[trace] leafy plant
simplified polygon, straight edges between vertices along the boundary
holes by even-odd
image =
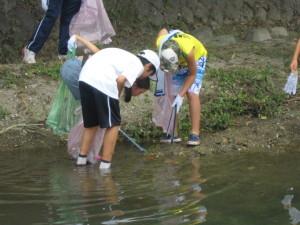
[[[4,108],[0,106],[0,120],[4,119],[6,115],[7,117],[8,113]]]
[[[236,69],[224,70],[221,69],[217,70],[211,70],[205,79],[212,79],[216,84],[215,96],[214,96],[203,106],[202,115],[203,127],[208,130],[219,130],[226,129],[230,124],[233,118],[233,117],[241,115],[250,115],[255,117],[266,116],[274,116],[279,110],[285,95],[276,88],[271,78],[273,71],[269,69],[254,69],[234,68]]]
[[[60,75],[60,71],[61,63],[56,61],[55,62],[45,63],[40,63],[32,65],[28,65],[26,69],[26,72],[28,76],[39,75],[44,76],[48,76],[55,79],[58,79]]]
[[[209,131],[215,131],[227,129],[231,125],[234,118],[243,115],[249,115],[255,117],[270,117],[274,116],[280,111],[280,107],[283,102],[285,95],[277,88],[273,82],[274,72],[269,68],[257,69],[234,68],[232,69],[219,69],[217,70],[211,69],[205,78],[213,84],[212,87],[204,87],[210,90],[214,95],[204,97],[208,98],[202,105],[202,113],[201,118],[202,124],[202,128]],[[124,127],[130,135],[138,140],[143,139],[156,138],[162,135],[161,129],[155,127],[150,120],[143,119],[137,120],[134,124],[130,123]],[[179,120],[179,131],[181,136],[185,137],[189,134],[190,128],[190,118],[188,108],[188,104],[184,104],[181,110]],[[151,118],[151,110],[143,114],[144,118]],[[145,103],[149,99],[144,99]],[[154,88],[152,83],[152,90]]]

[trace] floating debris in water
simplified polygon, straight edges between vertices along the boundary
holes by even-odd
[[[294,195],[292,194],[287,194],[289,195],[285,195],[283,199],[282,198],[281,202],[286,210],[287,209],[288,209],[291,223],[293,225],[298,225],[300,222],[300,212],[297,208],[293,207],[292,206],[292,201],[294,197]],[[295,189],[291,187],[290,189],[289,187],[289,191],[293,191]]]
[[[201,192],[202,190],[201,186],[198,184],[193,184],[192,187],[193,192],[194,191]]]
[[[294,195],[285,195],[281,202],[283,204],[284,208],[288,209],[289,208],[291,207],[292,201],[294,197]]]
[[[294,207],[290,207],[292,208],[289,208],[289,212],[291,223],[291,224],[295,225],[299,224],[300,220],[300,211]]]

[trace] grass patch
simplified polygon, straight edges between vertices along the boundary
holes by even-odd
[[[0,65],[0,88],[9,88],[15,86],[23,86],[29,78],[30,79],[34,79],[35,76],[47,76],[51,78],[56,80],[58,79],[60,75],[60,71],[61,63],[60,61],[50,61],[52,62],[44,63],[38,63],[33,65],[21,64]]]
[[[61,62],[57,61],[53,61],[53,62],[42,63],[38,63],[33,65],[27,65],[24,67],[25,71],[24,71],[27,76],[47,76],[57,80],[59,78],[60,74]]]
[[[247,115],[257,118],[268,118],[273,117],[280,112],[282,104],[286,96],[281,89],[274,84],[275,72],[270,68],[257,69],[246,68],[236,68],[232,69],[210,69],[208,74],[206,75],[205,80],[209,80],[213,84],[212,87],[206,87],[206,89],[211,88],[212,96],[204,96],[207,98],[202,107],[202,113],[201,117],[202,125],[202,129],[209,131],[217,131],[227,129],[232,123],[235,117]],[[156,139],[162,135],[161,129],[155,127],[151,121],[151,117],[152,110],[145,112],[140,115],[147,119],[136,120],[135,123],[128,123],[124,128],[131,136],[139,141],[143,139]],[[180,136],[187,137],[191,127],[188,108],[188,104],[184,104],[181,110],[179,128]],[[145,100],[144,105],[150,104]]]
[[[211,70],[205,79],[213,80],[216,84],[215,96],[212,97],[207,103],[203,105],[202,115],[203,127],[207,130],[213,131],[227,129],[235,116],[248,115],[255,117],[271,117],[280,111],[280,105],[284,102],[285,96],[281,90],[275,86],[271,78],[273,76],[273,72],[270,68],[262,69],[254,69],[234,68],[236,69],[225,70],[221,69],[217,70]]]
[[[19,79],[18,81],[18,77],[13,74],[7,73],[5,74],[1,74],[0,79],[0,88],[9,88],[13,86],[14,85],[19,85],[21,83]]]
[[[0,107],[0,120],[4,119],[8,114],[8,113],[1,105]]]
[[[157,139],[162,136],[163,133],[161,128],[156,127],[151,120],[151,119],[147,120],[140,121],[136,123],[130,123],[126,124],[126,128],[125,129],[128,134],[133,138],[139,142],[143,142],[141,141],[146,140],[148,141]],[[145,118],[151,118],[152,118],[152,114],[150,113],[146,116],[145,114]]]

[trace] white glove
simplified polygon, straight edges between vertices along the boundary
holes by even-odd
[[[296,73],[291,73],[288,77],[288,78],[283,90],[288,94],[290,95],[294,95],[296,94],[298,79],[298,74]]]
[[[72,52],[73,51],[76,49],[77,49],[76,36],[74,35],[72,35],[70,39],[68,41],[68,51]]]
[[[41,4],[44,11],[47,11],[48,9],[48,0],[41,0]]]
[[[178,113],[182,105],[183,101],[184,98],[182,97],[178,94],[172,104],[172,107],[175,107],[176,105],[176,113]]]

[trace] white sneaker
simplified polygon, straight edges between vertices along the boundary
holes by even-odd
[[[36,62],[35,58],[35,54],[34,52],[29,50],[29,49],[25,47],[23,50],[23,62],[27,63],[28,64],[35,64]]]
[[[99,167],[100,170],[107,170],[111,168],[111,163],[107,162],[105,162],[101,161]]]
[[[76,164],[78,166],[82,166],[87,165],[87,157],[78,156]]]

